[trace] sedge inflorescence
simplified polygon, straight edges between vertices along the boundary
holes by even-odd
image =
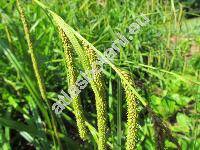
[[[59,32],[60,36],[61,39],[63,44],[64,50],[64,54],[67,70],[68,80],[69,86],[70,86],[74,85],[77,79],[77,77],[75,69],[73,64],[72,51],[72,47],[67,37],[61,28],[58,27]],[[74,109],[74,113],[76,118],[77,126],[79,131],[80,137],[84,140],[88,139],[87,138],[87,131],[85,123],[85,118],[83,113],[83,109],[79,98],[78,96],[76,97],[74,97],[72,103]]]
[[[122,80],[122,84],[125,90],[125,92],[127,104],[128,109],[127,114],[127,136],[126,149],[129,150],[134,150],[136,145],[136,137],[137,121],[137,105],[135,96],[129,87]],[[134,86],[134,83],[130,75],[127,71],[121,70],[121,72],[125,78],[131,85],[132,86]]]

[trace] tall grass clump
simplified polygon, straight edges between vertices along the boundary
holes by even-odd
[[[93,76],[91,72],[90,74],[87,74],[87,77],[91,79],[90,82],[92,88],[95,94],[96,106],[97,112],[97,116],[98,136],[98,148],[99,150],[103,150],[106,149],[106,141],[107,143],[106,136],[106,128],[107,130],[106,123],[106,114],[107,116],[106,109],[105,98],[104,94],[105,94],[103,87],[103,82],[104,81],[100,80],[100,75],[98,74],[97,76],[97,74]],[[92,65],[90,64],[94,61],[92,57],[95,54],[89,54],[86,49],[85,51],[79,43],[78,39],[76,37],[73,32],[70,28],[60,17],[50,10],[48,8],[38,1],[36,1],[40,6],[44,8],[52,15],[53,19],[53,20],[65,33],[72,46],[78,55],[79,58],[83,67],[86,72],[92,70]],[[90,55],[85,55],[87,53]]]
[[[93,65],[96,60],[96,54],[103,58],[108,65],[118,74],[122,81],[123,86],[125,89],[127,103],[128,111],[127,115],[128,121],[127,120],[128,128],[126,147],[128,149],[135,149],[136,145],[136,128],[137,124],[136,122],[137,118],[136,99],[140,101],[144,108],[150,113],[152,118],[153,118],[163,131],[163,132],[168,139],[179,147],[178,143],[172,135],[170,130],[151,108],[148,106],[148,102],[137,92],[134,86],[134,82],[132,81],[129,73],[123,71],[117,67],[97,49],[64,21],[60,16],[53,12],[47,7],[38,1],[34,0],[49,13],[53,17],[53,21],[64,31],[70,42],[77,54],[85,71],[91,70]],[[100,74],[93,74],[93,80],[90,81],[93,90],[95,94],[97,114],[98,136],[99,137],[98,144],[98,148],[101,150],[106,148],[106,102],[104,96],[103,82],[102,82]],[[83,48],[79,43],[82,42]],[[91,78],[91,75],[88,76]]]
[[[106,121],[107,116],[106,109],[106,105],[103,86],[103,82],[100,78],[99,74],[97,75],[92,75],[91,73],[86,75],[88,75],[88,78],[93,78],[90,81],[91,86],[95,94],[96,106],[97,112],[97,116],[98,136],[98,148],[99,150],[103,150],[106,149],[106,141],[107,143],[106,134],[106,128],[107,130]],[[50,10],[46,6],[39,2],[39,1],[36,0],[34,1],[50,13],[53,18],[53,20],[65,33],[74,49],[78,55],[79,58],[83,67],[86,72],[92,70],[92,64],[94,60],[95,59],[91,57],[94,56],[94,53],[90,54],[87,51],[87,47],[85,51],[83,49],[79,43],[79,42],[76,36],[70,26],[69,26],[63,21],[61,17],[60,17],[56,14]],[[83,40],[78,39],[81,41]],[[87,55],[84,54],[88,53],[87,54]]]
[[[60,37],[62,41],[64,50],[65,63],[66,63],[68,79],[69,87],[75,85],[77,78],[77,74],[74,67],[73,63],[72,52],[72,47],[69,40],[63,30],[59,27],[58,28]],[[86,128],[84,115],[82,106],[78,96],[72,100],[73,108],[74,108],[74,112],[76,119],[77,125],[79,132],[80,137],[84,140],[88,139],[87,138],[87,130]]]
[[[189,4],[186,0],[176,0],[166,1],[152,0],[148,1],[138,0],[98,0],[94,1],[82,0],[73,0],[63,1],[52,0],[48,4],[52,10],[43,4],[44,0],[25,1],[15,0],[10,1],[0,0],[0,53],[1,57],[0,62],[0,84],[0,146],[4,149],[28,149],[61,150],[66,149],[75,150],[84,149],[88,150],[93,149],[105,150],[115,149],[119,150],[152,149],[158,150],[171,149],[199,149],[200,145],[198,138],[198,103],[200,92],[199,80],[200,66],[198,57],[200,46],[199,28],[200,24],[200,13],[196,12],[196,3]],[[141,22],[142,13],[152,21],[146,27]],[[67,87],[69,95],[64,92],[63,87]],[[62,104],[66,105],[66,110],[64,111]],[[60,93],[56,93],[59,89],[63,89]],[[39,57],[43,60],[40,64]]]
[[[167,134],[167,136],[171,142],[175,143],[178,147],[180,147],[177,141],[172,135],[170,130],[156,114],[148,105],[148,104],[145,99],[141,97],[134,87],[132,80],[130,83],[130,77],[127,78],[127,73],[124,74],[124,72],[113,64],[99,51],[91,44],[77,32],[67,24],[65,23],[63,19],[53,12],[49,10],[54,19],[54,21],[58,23],[63,30],[65,32],[76,51],[79,55],[79,56],[82,60],[82,63],[86,71],[87,70],[91,70],[91,66],[88,66],[88,63],[90,63],[95,60],[92,60],[88,61],[88,59],[94,59],[93,57],[89,58],[90,57],[85,57],[84,53],[85,54],[76,37],[81,41],[86,43],[83,44],[86,49],[88,49],[92,48],[94,52],[98,54],[104,61],[114,69],[119,76],[121,78],[127,93],[126,94],[128,105],[128,124],[130,125],[129,132],[127,136],[127,149],[134,149],[135,145],[136,131],[136,117],[137,119],[136,105],[134,97],[135,96],[147,110],[157,122],[161,127],[164,131],[164,134]],[[99,121],[98,125],[99,135],[99,139],[98,143],[99,149],[106,149],[106,140],[103,138],[107,137],[103,135],[107,134],[104,132],[106,128],[106,121],[104,121],[104,118],[98,116],[97,121]],[[102,113],[102,107],[106,107],[100,102],[99,104],[97,101],[99,96],[100,99],[101,97],[97,86],[93,80],[91,80],[91,85],[93,90],[95,94],[96,102],[96,108],[101,110],[99,114],[103,116],[106,115]],[[88,55],[88,54],[92,56],[94,54],[90,52],[85,53]],[[103,131],[101,136],[101,131]],[[131,109],[134,108],[133,110]]]

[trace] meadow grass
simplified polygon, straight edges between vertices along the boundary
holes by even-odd
[[[21,148],[50,149],[99,149],[190,149],[197,149],[200,143],[198,118],[200,93],[199,72],[199,53],[200,35],[198,14],[194,15],[196,19],[185,19],[186,13],[184,4],[173,0],[161,2],[157,0],[148,1],[144,0],[128,1],[118,1],[114,0],[106,1],[70,1],[57,1],[53,0],[49,3],[42,1],[25,2],[17,0],[17,8],[15,0],[8,3],[4,1],[0,2],[0,12],[2,20],[0,24],[0,53],[2,57],[0,65],[4,69],[0,71],[0,81],[3,81],[0,90],[1,95],[0,110],[0,144],[4,149]],[[91,70],[93,64],[100,55],[106,61],[103,71],[94,75],[94,79],[90,83],[73,101],[72,105],[67,106],[61,115],[57,116],[51,111],[50,107],[54,102],[58,101],[57,96],[61,90],[66,90],[75,83],[79,71]],[[141,30],[125,48],[120,47],[120,52],[113,62],[102,55],[117,37],[115,33],[119,32],[126,36],[128,27],[141,13],[145,14],[152,22]]]

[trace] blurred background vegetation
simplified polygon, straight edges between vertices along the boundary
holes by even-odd
[[[127,27],[142,13],[148,16],[150,23],[146,26],[142,28],[127,47],[121,50],[120,54],[114,64],[121,68],[129,70],[132,74],[137,90],[141,96],[145,98],[156,113],[165,121],[184,150],[198,150],[200,146],[200,72],[200,0],[133,0],[42,0],[42,2],[48,6],[65,20],[65,21],[102,52],[109,48],[116,37],[117,31],[127,36]],[[57,145],[51,137],[52,131],[47,126],[48,116],[44,116],[48,108],[44,102],[40,101],[41,97],[35,77],[26,41],[24,37],[24,32],[15,0],[0,0],[0,7],[0,91],[0,149],[6,150],[13,149],[62,149],[97,149],[96,110],[94,96],[90,86],[83,90],[80,95],[91,136],[90,140],[86,142],[82,141],[79,137],[74,116],[72,112],[71,105],[64,110],[61,116],[55,116],[59,137],[61,141],[61,145]],[[46,88],[49,102],[53,104],[61,90],[68,91],[67,81],[66,70],[63,58],[63,48],[56,29],[50,17],[46,14],[44,10],[31,0],[21,1],[29,26],[34,49]],[[125,143],[127,131],[126,116],[127,109],[124,93],[120,79],[114,71],[108,66],[104,66],[104,79],[106,84],[106,88],[108,111],[108,149],[125,149]],[[145,149],[152,150],[156,148],[154,137],[153,123],[147,111],[138,102],[138,119],[137,142],[137,149]],[[166,140],[164,145],[169,149],[177,149],[174,144]],[[82,69],[78,64],[77,68]]]

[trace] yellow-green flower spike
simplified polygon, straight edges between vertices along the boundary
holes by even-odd
[[[33,67],[35,74],[38,84],[41,94],[42,97],[45,101],[46,99],[46,90],[41,78],[41,76],[39,71],[38,66],[35,55],[33,50],[32,43],[30,37],[28,25],[25,18],[24,12],[18,0],[17,1],[17,5],[20,15],[20,16],[23,26],[26,40],[28,44],[29,52],[30,53],[33,66]]]
[[[127,105],[128,109],[127,114],[127,128],[128,126],[127,134],[126,149],[129,150],[134,150],[136,145],[136,137],[137,121],[137,114],[136,101],[135,97],[133,93],[130,89],[126,84],[122,82],[122,84],[125,90]],[[125,71],[120,72],[122,73],[126,80],[130,81],[131,85],[134,86],[134,84],[129,73]]]
[[[64,49],[64,55],[67,68],[68,75],[68,79],[69,87],[76,84],[77,77],[73,64],[72,52],[72,48],[69,41],[67,37],[63,31],[63,30],[58,27],[59,31],[60,37],[62,41]],[[87,129],[85,124],[85,120],[83,112],[83,109],[80,101],[78,96],[72,100],[72,103],[74,111],[75,117],[76,117],[77,125],[79,132],[80,137],[84,140],[88,139],[87,138]]]
[[[82,43],[87,56],[89,60],[89,62],[92,67],[94,73],[93,75],[93,79],[91,83],[91,85],[94,91],[95,95],[96,102],[97,118],[98,133],[99,137],[98,149],[101,150],[105,150],[106,148],[106,129],[107,131],[106,118],[107,114],[106,109],[105,92],[104,81],[103,83],[102,77],[102,73],[98,71],[94,71],[99,69],[100,68],[98,64],[96,64],[97,58],[95,51],[88,45],[83,42],[84,43]]]
[[[42,80],[39,69],[37,62],[37,60],[33,50],[32,44],[29,32],[28,24],[27,24],[23,9],[22,8],[20,4],[19,0],[17,0],[17,5],[20,15],[21,20],[23,25],[26,41],[27,41],[28,45],[29,52],[31,56],[31,60],[32,62],[33,68],[35,75],[39,88],[42,98],[45,101],[48,108],[50,112],[50,115],[51,121],[48,117],[47,119],[47,123],[49,127],[49,128],[54,130],[54,133],[59,144],[60,142],[57,132],[56,125],[56,123],[54,117],[50,109],[50,106],[47,99],[45,86]],[[52,133],[52,137],[54,141],[54,136]]]

